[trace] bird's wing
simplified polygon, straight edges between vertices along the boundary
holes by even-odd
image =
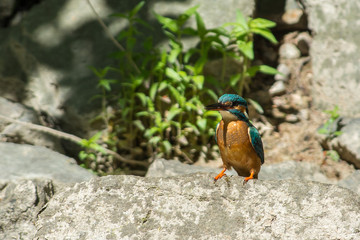
[[[220,124],[220,122],[216,125],[215,134],[215,138],[216,144],[218,142],[217,139],[217,134],[218,128]]]
[[[248,132],[251,143],[255,151],[261,160],[262,165],[264,162],[264,154],[263,145],[260,134],[257,129],[253,126],[249,126]]]

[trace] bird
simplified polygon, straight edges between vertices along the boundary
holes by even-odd
[[[264,162],[264,153],[262,140],[259,132],[256,128],[250,121],[248,115],[248,111],[247,100],[236,94],[224,94],[219,98],[217,103],[206,106],[206,110],[210,110],[219,111],[223,119],[217,124],[215,134],[215,139],[219,147],[220,153],[223,163],[223,170],[213,179],[216,181],[225,175],[225,171],[229,169],[234,168],[238,175],[245,177],[244,184],[248,182],[251,179],[257,179],[262,165]]]

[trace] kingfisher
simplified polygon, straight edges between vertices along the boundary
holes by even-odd
[[[216,181],[225,175],[225,171],[233,167],[239,175],[245,177],[244,183],[251,179],[257,179],[261,166],[264,162],[264,152],[261,137],[258,131],[249,120],[248,115],[248,108],[246,100],[238,95],[234,94],[224,94],[219,98],[217,103],[206,106],[207,110],[219,111],[223,119],[216,125],[215,139],[219,147],[223,163],[223,170],[213,179]]]

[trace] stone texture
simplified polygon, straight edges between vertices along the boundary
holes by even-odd
[[[352,190],[352,191],[358,193],[360,196],[360,170],[356,170],[355,172],[348,177],[340,181],[339,181],[338,185],[345,188]]]
[[[343,118],[334,123],[330,128],[334,131],[340,130],[343,133],[339,136],[330,140],[331,141],[327,140],[325,135],[320,135],[318,136],[323,146],[327,149],[332,149],[337,151],[342,159],[347,161],[353,164],[358,168],[360,168],[360,118],[353,118],[355,119],[347,118]]]
[[[300,57],[301,56],[301,52],[300,51],[294,44],[290,43],[285,43],[280,46],[279,51],[280,58],[287,59],[295,59]]]
[[[334,239],[360,239],[360,200],[357,194],[334,185],[329,185],[312,182],[302,182],[293,180],[273,181],[254,180],[243,186],[243,178],[234,176],[222,179],[214,184],[211,174],[194,174],[177,177],[157,178],[145,178],[130,176],[107,176],[74,185],[56,194],[38,216],[35,239],[196,239]]]
[[[304,162],[286,161],[288,162],[282,162],[280,163],[267,165],[267,164],[262,165],[261,170],[259,174],[259,179],[264,180],[281,180],[292,179],[308,181],[315,181],[323,183],[335,183],[326,177],[321,171],[319,166],[315,164]],[[199,166],[193,166],[186,164],[184,164],[174,160],[156,159],[150,166],[148,171],[145,177],[160,177],[179,176],[187,174],[200,173],[213,173],[215,177],[221,170],[221,168],[215,168]],[[237,173],[233,170],[229,170],[225,173],[230,176],[237,175]]]
[[[309,27],[314,34],[314,37],[310,52],[312,60],[313,78],[313,83],[311,88],[314,104],[318,107],[325,110],[331,109],[335,105],[339,105],[341,114],[350,117],[356,117],[360,116],[360,67],[359,69],[360,61],[359,57],[360,53],[360,2],[355,0],[324,0],[322,1],[314,0],[305,1],[309,18]],[[351,95],[351,101],[348,100]]]
[[[63,153],[64,150],[59,139],[51,135],[47,134],[43,132],[37,131],[32,130],[27,127],[15,123],[3,122],[2,116],[16,120],[37,124],[40,124],[40,117],[34,110],[19,103],[15,103],[4,98],[0,97],[0,137],[1,141],[5,141],[30,144],[30,145],[43,146],[51,149],[58,152]]]
[[[278,65],[277,70],[280,73],[277,73],[274,77],[275,80],[278,81],[288,81],[290,77],[290,75],[291,73],[289,68],[286,64],[282,63]]]
[[[275,81],[273,85],[270,87],[269,92],[269,93],[271,96],[275,96],[282,95],[286,93],[286,89],[285,85],[283,81]]]
[[[35,225],[36,218],[38,213],[54,194],[54,189],[51,180],[41,179],[36,180],[22,180],[6,181],[0,180],[0,239],[16,239],[33,240],[36,232]]]
[[[30,179],[37,178],[49,178],[59,182],[68,183],[84,181],[96,177],[92,173],[76,164],[75,160],[43,147],[2,142],[0,145],[0,150],[1,154],[0,159],[0,180]]]

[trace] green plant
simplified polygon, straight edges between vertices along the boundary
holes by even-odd
[[[335,124],[338,119],[339,119],[340,115],[338,112],[339,111],[339,107],[337,105],[331,110],[329,110],[323,111],[329,115],[329,119],[324,123],[322,127],[318,129],[318,133],[326,135],[326,138],[331,139],[341,135],[342,133],[342,132],[338,130],[337,124]]]
[[[327,137],[326,138],[325,141],[329,141],[336,137],[341,135],[343,133],[342,132],[338,130],[338,125],[337,123],[340,116],[339,112],[339,108],[337,105],[331,110],[329,110],[323,111],[329,115],[329,119],[323,124],[323,126],[318,129],[318,133],[323,134]],[[340,156],[338,152],[335,150],[333,150],[331,144],[329,144],[330,148],[328,151],[325,151],[326,156],[329,156],[332,160],[337,162],[340,160]]]
[[[142,2],[128,13],[111,15],[126,20],[129,25],[116,37],[124,50],[111,55],[118,61],[118,66],[108,67],[99,70],[92,68],[98,79],[101,92],[96,98],[101,98],[103,113],[99,117],[104,123],[106,130],[82,145],[88,149],[94,149],[93,140],[102,142],[114,151],[142,159],[150,157],[178,157],[191,162],[201,155],[209,155],[214,149],[213,143],[209,141],[214,134],[215,127],[220,118],[218,113],[205,111],[205,105],[212,102],[217,101],[218,96],[231,89],[236,89],[238,94],[242,94],[244,89],[248,89],[251,78],[258,72],[274,74],[278,71],[266,65],[252,66],[251,63],[254,58],[253,41],[253,34],[259,34],[276,44],[276,40],[269,28],[276,26],[273,22],[263,19],[245,19],[241,13],[237,12],[236,22],[227,24],[213,29],[207,29],[202,18],[197,11],[198,6],[192,7],[174,19],[155,14],[156,18],[161,25],[167,39],[168,49],[164,49],[154,45],[151,36],[145,36],[143,29],[151,30],[150,26],[136,15],[146,3]],[[218,52],[222,55],[221,80],[216,80],[204,73],[204,68],[210,60],[209,54],[214,51]],[[242,67],[239,72],[229,77],[225,74],[229,59],[238,61]],[[198,37],[199,45],[185,50],[183,42],[184,36]],[[188,27],[187,22],[191,17],[195,17],[196,24],[195,28]],[[87,157],[86,153],[82,153],[83,159]]]

